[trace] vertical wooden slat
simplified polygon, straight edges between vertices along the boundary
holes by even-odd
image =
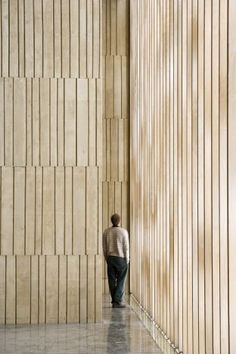
[[[103,140],[103,136],[102,117],[102,80],[98,79],[100,80],[96,80],[96,102],[95,100],[96,108],[96,126],[97,130],[96,135],[96,151],[97,149],[96,158],[96,165],[101,166],[102,166],[103,152],[102,146]]]
[[[64,190],[64,168],[62,167],[57,167],[56,172],[55,193],[56,221],[55,227],[56,229],[56,254],[59,255],[64,254],[65,250],[64,248],[65,244],[65,238],[64,218],[65,206],[64,195],[65,197]]]
[[[105,116],[106,118],[110,118],[113,117],[114,111],[113,103],[114,103],[114,79],[113,72],[114,58],[111,56],[107,56],[106,59],[105,68],[106,66],[105,81],[105,85],[106,105],[106,109]]]
[[[6,307],[5,312],[6,310],[6,324],[14,324],[16,321],[16,291],[15,293],[16,287],[16,266],[15,261],[16,263],[16,257],[14,256],[7,256],[6,265],[6,291],[5,295]]]
[[[9,255],[13,253],[13,182],[14,184],[13,177],[13,169],[9,167],[2,167],[1,196],[1,202],[2,206],[1,215],[1,255]]]
[[[58,285],[58,257],[56,256],[47,256],[46,259],[46,323],[57,323],[58,321],[58,290],[59,292]]]
[[[39,307],[39,261],[39,257],[37,256],[31,256],[31,291],[30,289],[31,296],[30,321],[31,324],[36,324],[38,323],[39,315],[39,311],[38,313]]]
[[[77,80],[77,165],[80,166],[87,166],[88,164],[88,89],[89,89],[87,80]]]
[[[42,250],[42,220],[43,214],[42,216],[43,201],[42,197],[43,193],[43,184],[42,186],[43,180],[43,173],[42,168],[38,167],[36,168],[35,177],[35,237],[35,254],[40,255]]]
[[[57,120],[57,81],[56,79],[51,79],[50,82],[50,121],[51,119],[50,126],[50,151],[50,165],[53,166],[57,166],[57,133],[58,129]]]
[[[19,166],[26,166],[26,79],[15,79],[14,82],[14,111],[13,109],[14,115],[13,121],[14,133],[14,165]]]
[[[93,0],[87,0],[86,4],[87,8],[87,16],[86,33],[87,51],[86,50],[87,64],[87,73],[86,77],[90,79],[93,75]]]
[[[54,228],[55,227],[54,222],[54,169],[50,167],[43,167],[43,195],[42,216],[43,220],[42,221],[42,225],[43,229],[42,230],[43,239],[42,240],[43,244],[42,251],[43,249],[43,254],[50,255],[54,254],[55,249]]]
[[[25,19],[24,6],[24,2],[22,1],[18,1],[18,42],[19,48],[18,59],[19,71],[18,73],[19,77],[24,77],[25,75],[25,41],[24,37],[25,27]]]
[[[73,168],[73,254],[85,254],[86,230],[85,218],[86,216],[86,187],[85,172],[85,168],[79,167],[81,168]]]
[[[114,117],[117,118],[121,118],[122,114],[122,85],[121,79],[122,77],[122,70],[121,72],[122,66],[122,57],[120,56],[115,56],[114,61],[114,84],[115,82],[114,89]]]
[[[46,293],[45,284],[46,264],[45,259],[46,261],[46,256],[39,256],[39,274],[38,272],[39,280],[39,322],[40,324],[44,324],[46,320],[45,312],[46,310]]]
[[[4,256],[0,256],[0,325],[5,324],[5,310],[6,312],[5,303],[5,297],[6,285],[5,278],[6,270],[5,266],[6,262],[6,257]]]
[[[96,265],[95,270],[96,274],[95,275],[95,280],[96,282],[95,287],[96,296],[95,307],[96,305],[95,318],[96,322],[100,321],[102,317],[102,258],[100,255],[96,255],[95,258]]]
[[[68,289],[67,310],[67,323],[77,323],[79,320],[79,301],[80,295],[79,290],[80,292],[79,285],[79,256],[68,256]]]
[[[101,19],[100,16],[100,10],[101,5],[99,5],[103,2],[97,1],[93,1],[93,75],[91,75],[95,78],[99,78],[100,76],[100,66],[101,58],[100,45],[101,41],[100,24]],[[102,16],[104,16],[104,12],[103,11]]]
[[[79,267],[80,273],[79,272],[80,286],[80,296],[79,300],[80,304],[79,309],[80,319],[80,323],[88,322],[87,321],[87,315],[88,305],[87,301],[88,297],[87,290],[87,256],[85,255],[81,255],[80,258],[80,263]]]
[[[16,167],[14,170],[14,227],[14,254],[18,255],[18,254],[22,255],[25,254],[25,168],[20,167]]]
[[[8,77],[9,75],[9,65],[8,65],[10,60],[9,55],[10,51],[9,44],[9,35],[10,37],[9,28],[9,0],[3,0],[1,4],[1,9],[2,19],[1,23],[2,27],[2,52],[3,54],[1,58],[2,58],[2,76],[4,77]]]
[[[67,311],[66,294],[67,287],[66,278],[66,268],[67,256],[60,255],[58,258],[59,266],[59,295],[58,299],[59,303],[58,305],[59,309],[59,323],[66,323],[66,315]]]
[[[65,147],[64,146],[65,142],[64,135],[64,118],[65,120],[64,113],[64,103],[65,105],[64,99],[65,81],[62,79],[58,79],[57,82],[58,87],[57,88],[58,92],[57,103],[57,116],[58,122],[57,120],[58,128],[57,134],[58,138],[57,146],[58,152],[57,160],[59,166],[63,166],[64,164]]]
[[[70,2],[66,0],[62,0],[61,3],[61,17],[62,23],[61,21],[62,39],[62,59],[61,57],[62,63],[62,76],[65,77],[69,77],[70,75],[70,54],[71,56],[70,49],[70,30],[69,21],[70,17],[69,8],[69,4]]]
[[[98,184],[97,171],[97,167],[90,167],[86,169],[86,189],[87,193],[86,198],[86,254],[96,254],[97,248],[97,234],[96,227],[93,226],[96,225],[97,225],[98,219],[97,201],[98,195]],[[93,217],[94,223],[93,225],[91,224],[90,219],[91,221],[91,216]]]
[[[32,85],[32,133],[33,141],[32,145],[33,163],[34,167],[39,165],[40,151],[40,115],[39,117],[40,109],[40,94],[39,81],[38,79],[34,79]]]
[[[129,24],[128,19],[129,15],[128,10],[128,1],[126,0],[121,0],[117,2],[117,16],[118,20],[117,25],[117,53],[121,55],[127,55],[128,53],[128,31],[129,33],[128,26]]]
[[[87,277],[88,281],[88,288],[87,299],[88,305],[87,303],[88,309],[88,313],[87,311],[88,320],[87,318],[88,323],[93,322],[94,322],[95,318],[95,256],[93,255],[88,255],[87,259],[88,261],[88,273]]]
[[[79,22],[80,26],[79,33],[79,44],[80,42],[79,50],[80,54],[79,61],[79,72],[80,78],[86,78],[87,76],[87,37],[86,39],[87,33],[87,1],[85,0],[81,0],[80,3],[80,17]]]
[[[61,57],[62,51],[61,31],[61,20],[62,16],[61,7],[61,1],[59,0],[54,0],[54,20],[53,18],[54,24],[54,54],[55,58],[54,67],[55,69],[54,74],[56,78],[61,77],[62,73]]]
[[[4,79],[2,78],[0,78],[0,166],[4,165],[4,156],[5,152],[4,145]]]
[[[110,3],[110,15],[111,17],[110,22],[110,26],[111,44],[111,55],[116,55],[117,53],[117,4],[118,6],[117,1],[111,0]],[[118,21],[121,20],[119,17]]]
[[[73,176],[72,174],[73,172],[71,167],[66,167],[65,170],[65,237],[65,254],[70,255],[72,254],[73,244],[73,227],[72,223],[73,217],[72,213],[73,209],[72,196],[73,188],[72,184]]]
[[[25,51],[24,55],[25,65],[25,76],[28,77],[32,77],[35,75],[34,72],[34,63],[35,59],[34,54],[34,40],[33,35],[34,37],[33,24],[33,1],[31,0],[25,0],[24,5],[24,15],[25,19],[24,28],[24,37]]]
[[[9,9],[10,11],[8,20],[10,23],[10,27],[9,25],[10,31],[9,35],[10,37],[10,50],[9,52],[10,56],[10,64],[9,62],[10,70],[10,75],[8,76],[17,77],[18,75],[18,32],[18,20],[17,1],[15,0],[9,2]],[[4,55],[6,54],[5,52]]]
[[[79,9],[79,2],[75,0],[70,1],[70,9],[71,27],[70,31],[71,41],[70,58],[71,62],[71,77],[78,77],[79,75],[78,67],[79,63],[79,57],[78,59],[79,49],[78,47],[79,43],[78,37],[79,33],[79,27],[78,29],[79,23],[78,19]]]
[[[88,105],[89,103],[88,111],[89,109],[89,125],[88,129],[89,135],[89,166],[93,166],[96,165],[96,155],[97,145],[96,147],[97,141],[97,134],[96,136],[97,123],[96,108],[97,110],[96,103],[96,84],[95,80],[89,80],[89,100]]]
[[[65,138],[65,164],[70,166],[75,165],[76,155],[76,80],[72,79],[66,79],[65,82]]]
[[[43,15],[42,8],[43,10],[42,4],[42,0],[38,0],[36,1],[34,0],[34,35],[35,55],[34,53],[35,61],[35,77],[42,77],[43,73],[43,55],[44,57],[43,50]]]
[[[26,79],[26,84],[25,82],[26,88],[26,165],[32,165],[33,159],[32,150],[33,152],[32,140],[33,142],[33,137],[32,133],[33,129],[33,116],[32,118],[33,112],[33,97],[32,93],[33,89],[33,80],[31,79]]]
[[[54,57],[54,50],[53,41],[54,31],[53,24],[54,26],[53,19],[53,1],[49,0],[43,0],[43,56],[44,54],[43,61],[43,77],[48,78],[48,77],[52,77],[54,73],[54,65],[53,61]],[[63,13],[64,17],[67,14]]]
[[[13,124],[13,88],[14,83],[13,79],[9,78],[5,78],[5,90],[4,94],[5,102],[5,112],[4,110],[5,116],[5,165],[11,166],[13,163],[13,150],[14,152],[13,143],[13,128],[12,130]]]
[[[229,24],[229,35],[228,39],[229,43],[228,56],[229,59],[228,64],[229,65],[228,70],[229,75],[228,78],[228,136],[229,172],[229,183],[228,187],[230,192],[229,195],[229,257],[229,330],[229,352],[232,353],[236,350],[236,339],[234,330],[236,317],[236,305],[235,301],[236,291],[236,287],[234,271],[236,266],[235,261],[235,254],[234,250],[236,249],[235,238],[235,219],[234,214],[236,197],[235,199],[235,187],[234,187],[236,179],[236,160],[235,162],[236,154],[236,145],[235,136],[236,128],[234,114],[236,105],[235,96],[236,98],[235,85],[235,45],[236,41],[235,36],[235,23],[234,18],[236,11],[236,3],[232,0],[228,2]]]
[[[29,324],[30,322],[30,256],[17,256],[16,259],[16,310],[17,308],[16,317],[16,323],[19,324]]]
[[[40,130],[40,164],[44,166],[48,166],[49,165],[50,147],[49,137],[50,126],[49,93],[49,79],[43,79],[45,80],[40,80]]]

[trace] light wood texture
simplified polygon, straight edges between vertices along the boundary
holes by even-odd
[[[234,117],[235,105],[235,6],[232,1],[189,0],[185,1],[157,0],[131,0],[131,61],[131,94],[130,98],[131,118],[130,206],[131,230],[131,293],[181,352],[194,354],[217,353],[233,353],[236,347],[233,331],[235,327],[235,282],[234,275],[235,229],[233,212],[235,204],[235,121]],[[110,197],[114,190],[103,183],[104,198],[108,204],[103,214],[104,221],[114,205]],[[109,135],[113,124],[103,129],[108,137],[107,144],[116,139],[116,135]],[[111,154],[104,156],[109,165],[104,175],[110,177]],[[106,74],[113,80],[116,75],[116,69],[110,72],[107,68]],[[118,103],[109,102],[108,112],[112,112]],[[119,196],[119,189],[114,188],[115,195]]]
[[[116,212],[120,214],[122,219],[122,226],[129,228],[129,212],[128,201],[129,179],[129,78],[129,0],[102,0],[102,36],[103,40],[102,47],[102,94],[103,98],[102,103],[102,141],[103,145],[102,150],[103,167],[102,176],[103,185],[102,192],[102,202],[103,206],[102,225],[103,230],[111,225],[110,218],[112,214]],[[103,276],[104,280],[103,287],[104,292],[108,292],[106,269],[106,264],[103,262]]]
[[[102,0],[5,0],[0,3],[0,261],[1,265],[0,278],[0,323],[51,323],[92,322],[101,320],[102,298],[102,289],[96,275],[102,280],[101,236],[102,228],[100,220],[101,213],[102,161],[102,86],[101,72]],[[90,218],[94,218],[93,225]]]
[[[25,0],[25,2],[14,0],[2,0],[1,21],[1,58],[2,62],[0,76],[5,77],[42,77],[46,78],[53,77],[78,77],[85,78],[100,77],[101,37],[101,0],[83,0],[73,0],[69,1],[65,0],[60,1],[42,0]],[[123,48],[121,54],[126,54]],[[129,30],[126,24],[126,32]]]

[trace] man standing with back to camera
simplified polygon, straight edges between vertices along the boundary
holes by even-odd
[[[117,213],[111,216],[112,227],[106,229],[103,234],[103,251],[105,259],[107,263],[107,269],[109,288],[112,299],[112,308],[122,308],[126,306],[122,302],[124,292],[126,275],[127,275],[129,260],[129,239],[127,230],[119,226],[121,218]]]

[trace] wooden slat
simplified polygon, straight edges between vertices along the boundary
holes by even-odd
[[[73,228],[72,224],[73,220],[73,214],[72,216],[73,206],[72,198],[73,192],[73,184],[72,186],[73,178],[73,172],[71,167],[66,167],[65,170],[65,254],[70,255],[72,254],[73,244]]]
[[[77,80],[77,166],[88,166],[88,95],[89,89],[87,80]]]
[[[59,298],[58,296],[59,305],[58,303],[59,309],[59,323],[66,323],[66,312],[67,308],[66,297],[66,287],[67,287],[66,283],[66,279],[67,273],[66,274],[67,260],[68,256],[64,256],[60,255],[58,258],[59,266],[58,265],[59,273]]]
[[[54,55],[53,38],[54,34],[53,21],[53,2],[49,0],[43,0],[43,77],[52,77],[54,73]],[[63,12],[63,17],[67,15]]]
[[[70,76],[70,57],[71,53],[70,52],[71,49],[70,44],[71,46],[70,39],[70,30],[69,21],[70,17],[69,8],[69,2],[65,0],[62,0],[61,5],[62,6],[61,11],[63,15],[61,18],[62,38],[62,77],[66,77]]]
[[[65,246],[65,234],[64,221],[65,205],[64,196],[65,198],[64,189],[64,168],[62,167],[57,167],[56,172],[55,193],[55,204],[56,210],[55,208],[56,216],[55,214],[56,220],[56,225],[55,223],[56,233],[56,255],[60,255],[64,254],[65,250],[64,248]]]
[[[24,37],[25,51],[24,55],[25,65],[25,76],[28,77],[32,77],[35,75],[34,72],[34,63],[35,59],[34,54],[34,40],[33,35],[34,37],[33,24],[33,1],[31,0],[26,0],[24,3],[24,15],[25,19],[24,28]]]
[[[55,52],[54,53],[55,57],[54,68],[55,68],[54,75],[56,78],[61,77],[62,73],[62,65],[61,58],[62,51],[61,34],[61,1],[59,0],[54,0],[54,48]]]
[[[236,258],[234,252],[236,246],[235,243],[235,219],[234,214],[236,197],[235,199],[235,187],[234,189],[236,173],[235,167],[236,165],[235,157],[236,159],[236,148],[235,133],[236,129],[234,116],[236,100],[235,99],[235,66],[235,24],[234,17],[236,12],[235,1],[229,1],[228,9],[229,16],[228,20],[229,24],[229,64],[228,70],[229,74],[228,88],[229,106],[228,114],[229,119],[228,122],[229,156],[229,196],[229,322],[230,320],[229,327],[230,328],[229,335],[229,342],[230,352],[233,353],[236,349],[236,339],[234,330],[236,317],[236,306],[235,301],[236,291],[236,287],[234,271],[236,265],[235,262]]]
[[[40,83],[40,138],[40,164],[43,166],[48,166],[49,164],[49,159],[50,153],[49,148],[50,144],[49,139],[50,115],[49,106],[49,79],[43,79],[45,80],[40,80],[39,85]]]
[[[79,40],[78,36],[79,32],[79,21],[78,17],[79,13],[79,2],[75,0],[70,1],[70,16],[71,20],[70,23],[71,29],[70,27],[70,32],[71,40],[70,38],[71,44],[70,53],[71,67],[70,71],[71,77],[78,77],[79,75],[79,47]]]
[[[13,1],[9,1],[9,19],[8,17],[9,24],[10,34],[9,32],[10,39],[9,44],[10,42],[10,52],[9,50],[10,62],[9,64],[10,68],[10,75],[8,76],[17,77],[18,75],[18,32],[18,25],[17,2],[18,1],[14,0]]]
[[[46,296],[45,281],[46,267],[45,263],[46,257],[44,256],[39,256],[39,322],[40,324],[44,324],[46,320],[45,312],[46,310]]]
[[[97,166],[102,166],[103,156],[103,151],[102,147],[103,139],[102,110],[102,80],[98,79],[100,80],[96,80],[96,103],[95,101],[96,107],[96,124],[97,128],[96,145],[97,154],[96,163]]]
[[[58,321],[58,277],[59,273],[58,268],[58,257],[56,256],[46,256],[46,323],[57,323]]]
[[[2,76],[4,77],[8,77],[9,75],[9,69],[8,65],[10,60],[9,55],[10,51],[9,44],[9,35],[10,37],[9,28],[9,0],[3,0],[1,5],[2,22],[1,20],[2,30],[2,54],[3,52],[2,59]]]
[[[86,169],[86,189],[87,193],[86,198],[86,254],[96,254],[97,248],[97,231],[95,225],[97,225],[98,219],[97,201],[98,195],[98,184],[97,171],[97,167],[90,167]],[[90,221],[92,215],[94,222],[92,225]]]
[[[79,275],[80,279],[80,299],[79,297],[80,305],[79,309],[80,308],[79,312],[80,316],[80,323],[88,322],[87,321],[87,313],[88,307],[87,300],[88,296],[87,291],[87,256],[85,255],[81,255],[80,258],[80,263],[79,267],[80,273]]]
[[[17,308],[16,315],[16,324],[30,324],[30,256],[17,256],[16,259],[16,310]]]
[[[95,313],[95,318],[96,322],[100,321],[102,317],[102,275],[102,258],[100,255],[96,255],[95,258],[96,265],[95,269],[96,275],[95,273],[95,278],[96,284],[95,282],[96,300],[95,304],[96,308]]]
[[[123,56],[122,59],[122,100],[122,118],[128,118],[129,114],[128,98],[129,96],[129,82],[128,63],[128,58]]]
[[[13,169],[9,167],[2,167],[1,196],[1,203],[2,207],[1,216],[1,255],[11,255],[13,252],[13,195]]]
[[[31,289],[30,291],[31,295],[31,299],[30,318],[30,323],[33,324],[37,324],[39,319],[38,317],[39,315],[39,311],[38,313],[39,308],[38,303],[39,305],[39,260],[38,256],[31,256]]]
[[[75,167],[77,168],[73,168],[73,254],[85,254],[86,230],[86,189],[85,168],[79,167]]]
[[[50,165],[53,166],[57,166],[57,152],[58,148],[57,143],[57,133],[58,129],[57,114],[57,80],[55,79],[51,79],[50,82]]]
[[[96,103],[96,81],[94,80],[89,80],[89,103],[88,101],[89,108],[88,106],[89,114],[89,125],[88,129],[89,135],[88,140],[89,138],[89,166],[93,166],[96,165],[96,153],[97,145],[96,147],[97,141],[97,130],[96,132],[97,125],[97,121],[96,108],[97,110]]]
[[[65,82],[65,134],[65,164],[70,166],[75,165],[76,157],[76,80],[72,79],[66,79]]]
[[[118,7],[117,1],[111,0],[110,3],[110,17],[111,15],[110,22],[110,27],[111,45],[111,55],[116,55],[117,53],[117,24],[118,26],[117,21],[122,20],[119,18],[118,20],[117,15],[117,5]]]
[[[2,78],[0,78],[0,166],[4,165],[4,155],[5,151],[4,146],[4,79]]]
[[[22,1],[18,1],[18,38],[19,52],[18,57],[19,63],[18,61],[19,66],[19,70],[18,73],[19,77],[24,77],[25,75],[25,40],[24,36],[25,28],[25,21],[24,2]],[[39,2],[38,2],[36,3],[41,3]],[[35,15],[34,13],[33,16]]]
[[[79,59],[80,61],[79,74],[80,78],[86,78],[87,76],[87,40],[86,36],[87,22],[87,1],[85,0],[81,0],[80,3],[80,17],[79,22],[80,26],[79,35],[79,41],[80,45],[79,47],[80,55]]]
[[[33,157],[32,153],[33,145],[32,147],[33,135],[33,101],[33,94],[32,96],[33,90],[33,79],[26,79],[26,130],[26,165],[31,166],[33,162]]]
[[[6,324],[14,324],[16,321],[16,292],[15,294],[16,286],[16,282],[15,284],[16,278],[16,266],[15,261],[16,263],[16,257],[14,256],[7,256],[6,265],[6,295],[5,299],[6,303]]]
[[[57,82],[58,88],[57,86],[58,93],[57,104],[57,108],[58,130],[57,134],[58,140],[57,147],[58,151],[58,155],[57,159],[59,167],[64,165],[65,148],[64,129],[64,123],[65,125],[64,118],[65,120],[64,113],[64,96],[65,84],[64,80],[58,78]]]
[[[13,88],[14,86],[13,79],[9,78],[6,78],[5,81],[5,133],[5,165],[10,166],[13,164],[13,131],[12,126],[13,128]]]
[[[35,254],[40,255],[42,252],[42,218],[43,198],[43,173],[42,168],[38,167],[36,168],[35,177]]]
[[[14,255],[21,255],[25,254],[25,198],[25,168],[19,167],[14,168],[14,226]]]
[[[40,90],[39,81],[38,79],[34,79],[32,85],[32,107],[33,105],[32,112],[32,136],[33,140],[32,149],[33,159],[33,163],[34,167],[39,165],[40,153],[40,115],[39,117],[40,111],[39,112],[40,102]]]
[[[6,284],[5,273],[6,275],[6,270],[5,266],[6,262],[6,257],[4,256],[0,256],[0,325],[5,324],[5,310],[6,312],[5,303],[5,298]]]
[[[14,116],[13,120],[14,132],[14,166],[26,166],[26,79],[15,79],[14,82]]]
[[[79,320],[79,301],[80,295],[79,290],[80,292],[79,285],[79,256],[68,256],[68,287],[67,308],[67,323],[77,323]]]
[[[128,17],[129,19],[128,5],[128,1],[126,0],[121,0],[117,2],[117,17],[118,21],[117,22],[117,54],[122,55],[128,55],[128,42],[129,22]]]
[[[100,78],[100,74],[101,52],[100,50],[101,46],[101,38],[100,26],[101,20],[100,16],[101,6],[102,2],[98,1],[93,1],[93,52],[93,77],[96,78]],[[102,13],[102,16],[104,16],[104,13]]]
[[[42,0],[37,0],[39,1],[34,1],[34,23],[35,43],[35,77],[42,77],[43,73],[43,22],[43,14],[42,10],[43,8],[42,4]]]
[[[114,59],[114,84],[115,82],[114,89],[114,117],[117,118],[121,118],[122,114],[122,69],[122,57],[120,56],[115,56]]]
[[[86,31],[86,35],[87,49],[86,53],[87,61],[87,72],[86,76],[87,78],[91,78],[93,74],[93,0],[87,0],[86,5],[87,16]]]
[[[88,323],[94,322],[95,320],[95,256],[93,255],[89,255],[87,258],[88,263],[88,267],[87,269],[88,273],[87,278],[88,284],[87,303],[88,301],[87,307],[88,305],[88,310],[87,314],[88,318],[87,319]]]
[[[54,228],[55,227],[54,222],[54,169],[50,167],[43,167],[43,194],[42,227],[42,234],[43,240],[42,238],[43,245],[42,249],[44,255],[50,255],[54,254],[55,249]]]
[[[112,56],[108,56],[106,57],[105,70],[106,68],[105,77],[105,85],[106,105],[106,109],[105,116],[106,118],[110,118],[113,117],[114,113],[114,105],[113,107],[114,100],[114,96],[113,98],[114,92],[114,80],[113,71],[114,59]]]

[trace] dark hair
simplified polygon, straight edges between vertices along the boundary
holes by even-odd
[[[121,218],[120,219],[120,215],[116,214],[113,214],[111,217],[111,221],[113,225],[114,226],[118,226],[118,223],[119,225]]]

